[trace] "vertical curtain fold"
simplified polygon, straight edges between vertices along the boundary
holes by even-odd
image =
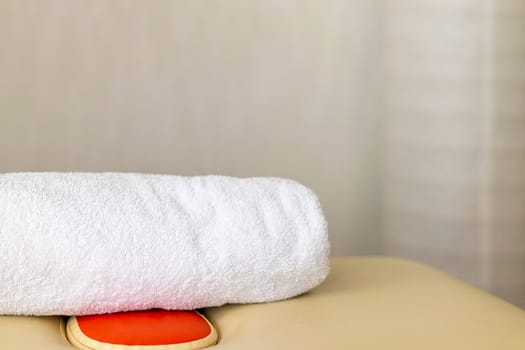
[[[525,102],[525,39],[525,3],[518,1],[430,1],[405,0],[385,2],[385,166],[384,245],[386,253],[408,257],[439,267],[520,305],[525,305]]]

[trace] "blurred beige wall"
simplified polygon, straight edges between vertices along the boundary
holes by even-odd
[[[0,1],[0,172],[21,171],[125,171],[179,174],[183,175],[220,174],[239,176],[276,176],[294,178],[313,188],[319,195],[328,219],[334,254],[376,253],[380,246],[379,165],[378,77],[380,64],[378,23],[379,1],[284,1],[280,0],[234,1],[13,1]]]

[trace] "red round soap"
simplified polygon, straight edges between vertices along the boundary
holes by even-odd
[[[67,336],[71,343],[81,349],[126,349],[127,347],[151,349],[157,348],[179,350],[201,349],[217,342],[217,333],[209,321],[196,311],[183,311],[149,310],[87,316],[80,316],[72,317],[67,321],[66,332]]]

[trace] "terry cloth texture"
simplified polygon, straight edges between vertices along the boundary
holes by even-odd
[[[193,309],[232,303],[268,302],[292,297],[305,292],[321,283],[328,273],[329,246],[325,221],[317,198],[311,190],[291,180],[275,178],[236,178],[221,176],[188,177],[123,173],[9,173],[0,175],[0,314],[35,315],[84,315],[156,308],[171,309]]]

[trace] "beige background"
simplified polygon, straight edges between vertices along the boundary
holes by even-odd
[[[237,176],[274,176],[294,178],[313,188],[319,195],[328,219],[334,254],[376,253],[379,249],[378,166],[377,72],[369,68],[370,61],[378,61],[376,3],[367,1],[133,1],[14,1],[0,1],[0,172],[17,171],[127,171],[182,174],[223,174]]]
[[[297,179],[318,192],[328,220],[334,255],[385,254],[400,256],[430,264],[525,307],[525,62],[525,3],[521,0],[236,0],[197,1],[13,0],[0,3],[0,171],[130,171],[190,175],[277,176]]]
[[[521,0],[387,0],[385,4],[384,76],[385,86],[385,159],[383,209],[383,245],[386,254],[402,256],[435,266],[525,307],[525,2]]]

